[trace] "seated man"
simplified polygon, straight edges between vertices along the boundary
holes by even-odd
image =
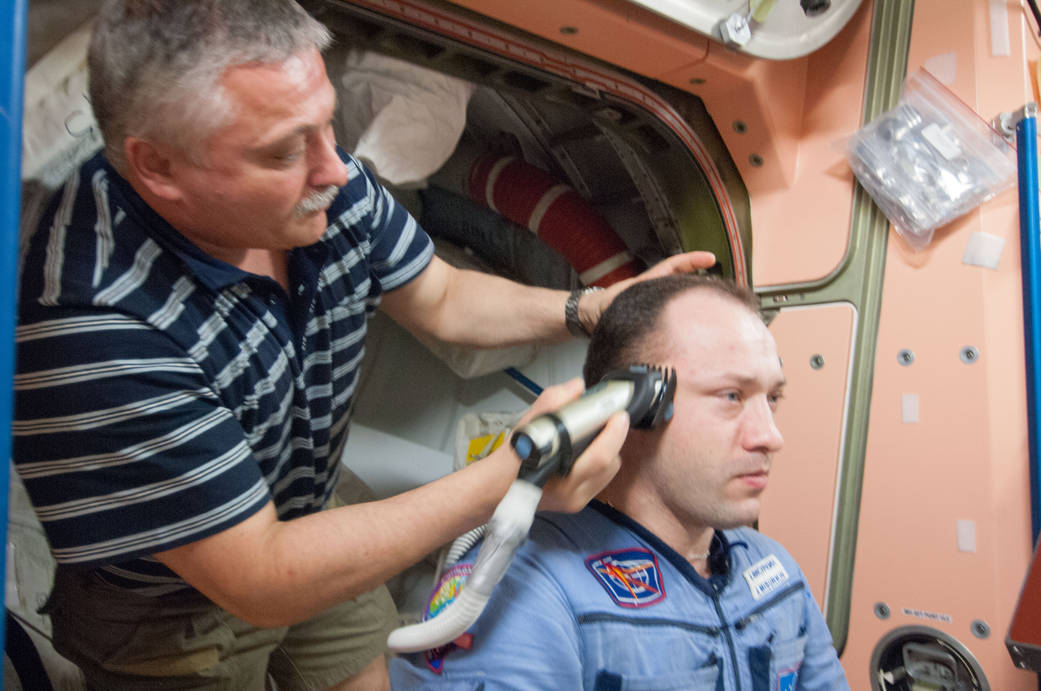
[[[675,368],[678,380],[673,420],[655,430],[631,430],[621,452],[623,466],[594,502],[577,515],[542,514],[464,643],[395,659],[390,667],[393,688],[512,689],[824,689],[849,688],[823,618],[797,563],[778,543],[747,526],[756,521],[774,455],[784,443],[773,418],[785,381],[773,338],[761,320],[755,294],[718,280],[679,275],[631,286],[605,311],[593,335],[585,366],[586,383],[598,382],[605,373],[639,362]],[[478,551],[475,547],[445,574],[432,602],[443,603],[445,592],[462,582]]]

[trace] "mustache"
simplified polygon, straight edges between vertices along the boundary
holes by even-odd
[[[299,217],[305,216],[318,211],[322,211],[330,205],[335,198],[339,188],[335,185],[331,185],[314,191],[298,203],[295,210],[295,215]]]

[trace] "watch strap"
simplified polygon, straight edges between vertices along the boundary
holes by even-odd
[[[602,290],[602,288],[593,286],[595,287],[578,288],[571,291],[565,304],[565,323],[569,332],[575,336],[583,336],[588,337],[592,334],[585,327],[579,318],[578,307],[580,299],[585,295]]]

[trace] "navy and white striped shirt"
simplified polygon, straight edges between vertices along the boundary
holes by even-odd
[[[378,306],[382,293],[408,283],[428,265],[434,250],[429,237],[356,160],[344,153],[350,179],[328,211],[330,224],[319,243],[290,252],[290,296],[272,279],[251,274],[205,255],[150,209],[100,154],[86,163],[54,198],[33,235],[23,238],[13,430],[13,457],[59,564],[99,566],[105,580],[149,595],[187,587],[184,582],[149,555],[215,534],[249,517],[272,499],[283,521],[319,510],[334,489],[364,346],[367,316]]]

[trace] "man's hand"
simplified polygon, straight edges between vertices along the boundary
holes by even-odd
[[[628,416],[624,411],[611,416],[604,428],[575,461],[567,477],[554,476],[546,483],[539,509],[547,511],[578,512],[608,484],[620,467],[619,451],[626,438],[629,427]],[[577,378],[564,383],[546,388],[528,411],[517,424],[518,428],[541,414],[555,411],[582,394],[584,387],[582,380]],[[514,475],[518,467],[515,453],[508,447],[514,464]],[[509,445],[504,444],[502,450]]]
[[[591,334],[603,312],[616,296],[632,284],[646,280],[676,274],[690,273],[696,270],[709,268],[717,262],[714,253],[703,251],[693,251],[672,256],[653,266],[635,277],[618,282],[603,290],[582,297],[578,304],[580,321]]]
[[[627,436],[629,428],[629,415],[623,411],[613,414],[604,428],[593,440],[575,462],[568,476],[555,475],[545,484],[543,496],[538,507],[540,511],[577,512],[583,508],[606,487],[620,469],[621,463],[619,452]]]

